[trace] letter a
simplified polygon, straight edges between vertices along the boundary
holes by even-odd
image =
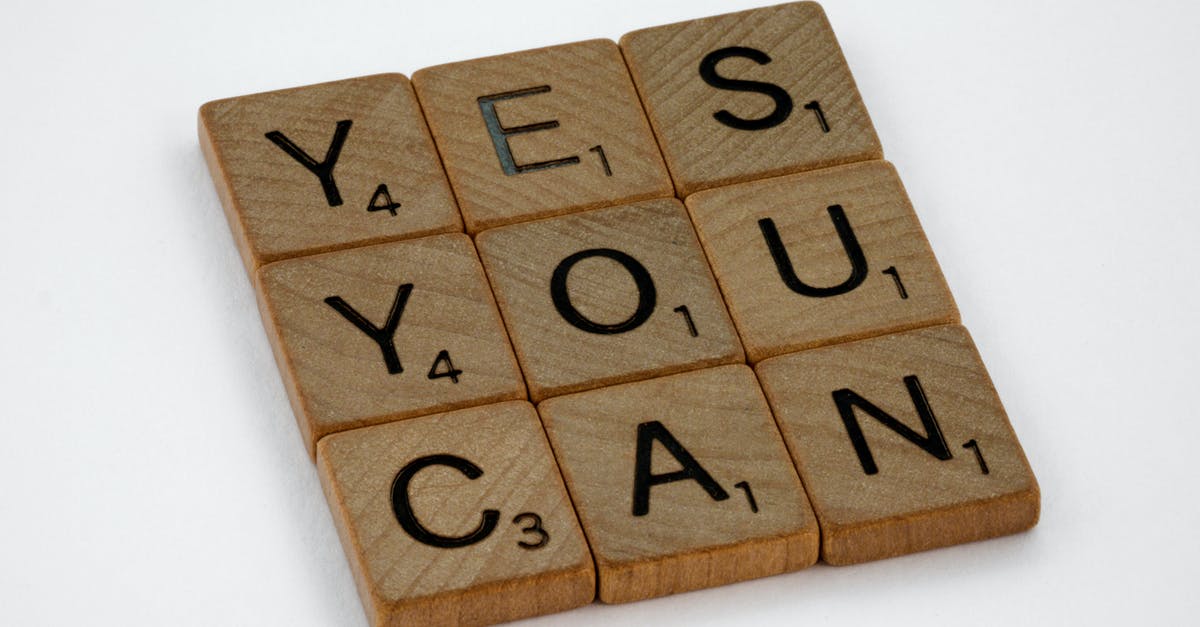
[[[714,501],[728,500],[729,495],[680,443],[674,437],[660,421],[648,421],[638,425],[632,512],[634,516],[643,516],[649,513],[650,488],[654,486],[682,480],[692,480],[697,482]],[[652,474],[652,447],[655,440],[659,441],[683,467],[681,470],[660,474]]]

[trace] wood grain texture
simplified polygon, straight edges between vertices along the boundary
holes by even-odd
[[[596,592],[592,559],[533,407],[525,402],[508,402],[360,429],[326,437],[319,442],[318,465],[320,476],[372,625],[481,625],[561,611],[591,603]],[[419,541],[402,527],[393,505],[394,484],[401,472],[422,457],[451,455],[473,464],[481,473],[472,479],[455,467],[436,462],[416,471],[402,493],[408,495],[407,507],[426,530],[441,537],[461,538],[485,525],[488,509],[497,512],[492,530],[473,544],[448,548]],[[541,532],[529,531],[534,519],[527,514],[536,514]]]
[[[719,367],[559,397],[540,403],[539,410],[596,561],[600,600],[610,603],[627,602],[801,569],[815,563],[818,553],[817,523],[752,371],[745,364]],[[687,478],[651,485],[645,515],[635,515],[635,480],[640,424],[656,420],[725,493],[715,499],[698,481]],[[651,441],[648,470],[656,476],[687,469],[661,439]],[[754,506],[742,487],[748,485]]]
[[[1034,526],[1041,506],[1038,485],[971,338],[963,327],[949,324],[768,359],[757,366],[757,372],[821,524],[823,560],[831,564],[851,564],[1018,532]],[[935,448],[937,430],[929,428],[920,416],[917,399],[923,397],[950,458],[941,459],[875,417],[861,403],[849,405],[854,420],[846,422],[837,400],[839,390],[850,390],[913,431],[912,436]],[[850,423],[858,424],[876,472],[870,475],[850,434]],[[916,377],[917,385],[911,388],[907,377]]]
[[[812,1],[780,5],[634,31],[621,38],[621,46],[680,196],[717,186],[861,160],[882,158],[882,149],[843,54],[821,7]],[[717,77],[771,84],[784,92],[778,97],[791,103],[790,114],[760,87],[716,87],[701,76],[701,64],[709,54],[730,48],[750,48],[766,56],[753,60],[746,51],[715,62]],[[768,119],[775,110],[786,118],[774,126],[757,130],[736,129],[713,118],[722,110],[744,120]],[[815,101],[819,105],[823,119],[805,106]]]
[[[321,437],[337,431],[474,405],[526,398],[523,381],[473,246],[465,234],[448,234],[282,261],[265,266],[260,273],[260,308],[309,453]],[[400,373],[388,365],[382,345],[358,327],[325,299],[337,297],[378,329],[384,329],[401,299],[400,320],[392,338]],[[462,374],[430,378],[429,374],[450,372],[450,364]],[[438,360],[444,350],[450,363]]]
[[[670,179],[617,46],[610,40],[593,40],[426,68],[415,73],[413,79],[470,232],[524,220],[672,195]],[[536,88],[545,90],[493,101],[496,124],[509,129],[552,122],[554,127],[500,137],[508,144],[514,165],[526,165],[564,159],[578,162],[507,174],[488,128],[480,98]],[[607,176],[600,149],[611,173]]]
[[[690,196],[686,202],[751,362],[797,350],[931,325],[957,322],[959,318],[955,302],[895,169],[888,163],[877,160],[706,191]],[[785,281],[763,229],[762,219],[771,220],[795,278],[810,288],[849,289],[820,295],[797,291]],[[833,205],[838,206],[863,257],[861,282],[856,283],[851,251],[838,231]]]
[[[685,210],[677,200],[665,199],[596,210],[485,231],[477,236],[477,244],[533,399],[712,365],[740,362],[744,355]],[[642,322],[624,331],[605,333],[585,330],[568,321],[553,298],[553,279],[559,268],[566,268],[564,289],[568,305],[589,321],[613,326],[633,320],[643,311]],[[639,287],[632,271],[610,256],[590,256],[564,266],[565,260],[582,252],[606,249],[628,255],[645,273],[649,286]],[[653,293],[653,304],[641,300]],[[677,310],[686,306],[687,316]]]
[[[385,241],[463,230],[460,216],[409,80],[400,74],[384,74],[209,102],[200,109],[200,141],[238,247],[251,274],[262,264],[284,258]],[[276,131],[318,163],[330,164],[338,205],[334,206],[319,175],[266,136]],[[326,159],[338,133],[338,122],[350,121],[334,160]],[[393,216],[384,196],[375,197],[382,184],[397,207]]]

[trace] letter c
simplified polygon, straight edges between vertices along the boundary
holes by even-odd
[[[428,530],[417,519],[411,507],[408,491],[409,483],[416,474],[428,466],[441,465],[456,469],[469,479],[473,480],[484,474],[481,468],[466,459],[448,454],[437,454],[423,457],[408,463],[397,474],[393,482],[391,492],[392,507],[397,520],[402,528],[412,537],[423,544],[440,548],[455,548],[468,546],[481,541],[488,537],[496,527],[500,514],[498,510],[488,509],[483,511],[480,523],[475,530],[463,536],[455,537],[439,535]]]

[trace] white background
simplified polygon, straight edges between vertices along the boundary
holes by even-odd
[[[365,619],[314,471],[303,449],[244,274],[198,147],[194,122],[198,105],[215,98],[434,64],[595,37],[753,6],[753,2],[613,0],[598,3],[520,1],[388,3],[108,2],[77,6],[6,0],[0,25],[0,316],[0,623],[11,625],[363,625]],[[1042,486],[1043,520],[1031,533],[853,567],[817,566],[798,573],[624,606],[594,605],[529,624],[933,624],[1183,624],[1200,614],[1197,378],[1200,373],[1200,220],[1197,216],[1200,169],[1200,14],[1195,3],[1070,2],[829,2],[824,3],[891,161],[896,163]]]

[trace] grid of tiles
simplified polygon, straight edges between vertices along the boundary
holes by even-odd
[[[899,179],[887,161],[835,37],[819,4],[799,2],[635,31],[620,39],[587,41],[422,69],[412,76],[380,75],[210,102],[200,110],[200,140],[247,269],[306,445],[313,456],[369,616],[374,624],[485,624],[565,610],[594,601],[626,602],[801,569],[815,563],[850,564],[1025,530],[1039,518],[1039,489]]]

